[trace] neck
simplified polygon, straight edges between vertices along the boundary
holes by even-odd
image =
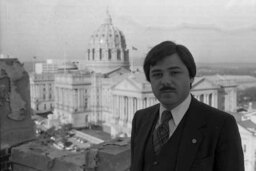
[[[170,105],[166,104],[162,104],[161,102],[161,104],[164,108],[168,110],[172,110],[176,107],[178,106],[186,100],[190,94],[188,94],[185,98],[178,102],[178,103]]]

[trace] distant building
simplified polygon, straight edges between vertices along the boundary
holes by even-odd
[[[238,121],[238,125],[240,134],[241,135],[243,151],[244,152],[245,170],[248,171],[255,171],[256,169],[256,130],[256,124],[251,121],[252,120],[244,119],[242,117],[242,119]]]
[[[237,108],[237,83],[236,83],[232,80],[226,79],[218,75],[214,75],[212,76],[196,77],[192,87],[192,93],[198,100],[207,104],[214,107],[227,112],[236,112]]]
[[[66,63],[59,68],[59,72],[55,74],[55,85],[54,90],[55,98],[54,103],[55,101],[55,107],[53,116],[50,116],[49,126],[59,124],[55,122],[57,121],[63,124],[68,123],[72,123],[74,127],[83,127],[87,126],[89,121],[87,116],[90,116],[91,111],[89,101],[91,94],[91,73],[88,71],[78,71],[76,65],[72,63]]]
[[[35,73],[37,74],[50,73],[54,73],[56,72],[58,68],[58,64],[52,60],[50,59],[49,59],[45,62],[35,63]]]
[[[30,73],[30,77],[29,75],[30,81],[30,88],[31,96],[30,94],[31,100],[31,108],[37,113],[43,113],[48,111],[52,111],[54,107],[54,73],[44,73],[38,74],[34,73]]]
[[[112,125],[112,134],[117,134],[124,133],[129,136],[131,132],[131,123],[134,113],[139,109],[145,108],[160,102],[154,97],[149,81],[148,83],[145,78],[144,73],[140,72],[134,72],[136,73],[131,73],[125,77],[119,82],[113,85],[111,89],[112,94],[113,106],[112,120],[110,125]],[[226,79],[226,82],[217,78],[212,82],[213,78],[209,78],[207,77],[196,77],[191,90],[192,95],[198,100],[211,106],[227,112],[236,112],[236,86],[233,82],[229,83]]]
[[[112,118],[109,125],[112,125],[111,130],[111,134],[114,136],[120,134],[124,134],[130,137],[131,133],[131,128],[133,116],[136,111],[143,108],[148,107],[159,102],[155,97],[151,89],[150,84],[146,80],[144,74],[145,73],[137,72],[135,73],[131,73],[124,78],[118,83],[113,85],[111,89],[112,95],[112,104],[113,102],[112,109]]]

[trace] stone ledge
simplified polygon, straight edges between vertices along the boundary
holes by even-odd
[[[77,153],[66,151],[59,150],[52,147],[43,145],[36,141],[31,142],[12,148],[10,160],[13,164],[13,171],[64,171],[125,171],[129,170],[130,164],[130,138],[123,138],[121,139],[117,139],[102,143],[93,147],[82,152]]]
[[[83,171],[83,166],[85,159],[85,157],[83,153],[74,153],[67,151],[62,151],[49,146],[42,145],[38,142],[34,141],[34,142],[27,143],[13,148],[12,149],[10,160],[13,163],[14,171],[18,170],[18,171],[22,168],[26,168],[29,170],[46,171],[50,170],[53,171],[66,170]]]

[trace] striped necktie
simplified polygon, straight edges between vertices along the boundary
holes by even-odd
[[[169,120],[173,119],[172,114],[170,111],[165,110],[162,114],[161,119],[161,123],[154,132],[153,135],[153,141],[154,149],[156,154],[159,154],[161,147],[168,141],[169,137]]]

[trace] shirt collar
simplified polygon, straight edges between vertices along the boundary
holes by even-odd
[[[179,126],[178,125],[182,119],[189,107],[191,100],[191,95],[189,94],[185,100],[180,104],[173,109],[171,111],[175,125],[175,126]],[[161,121],[162,112],[166,110],[168,110],[161,104],[160,103],[159,117],[159,121]]]

